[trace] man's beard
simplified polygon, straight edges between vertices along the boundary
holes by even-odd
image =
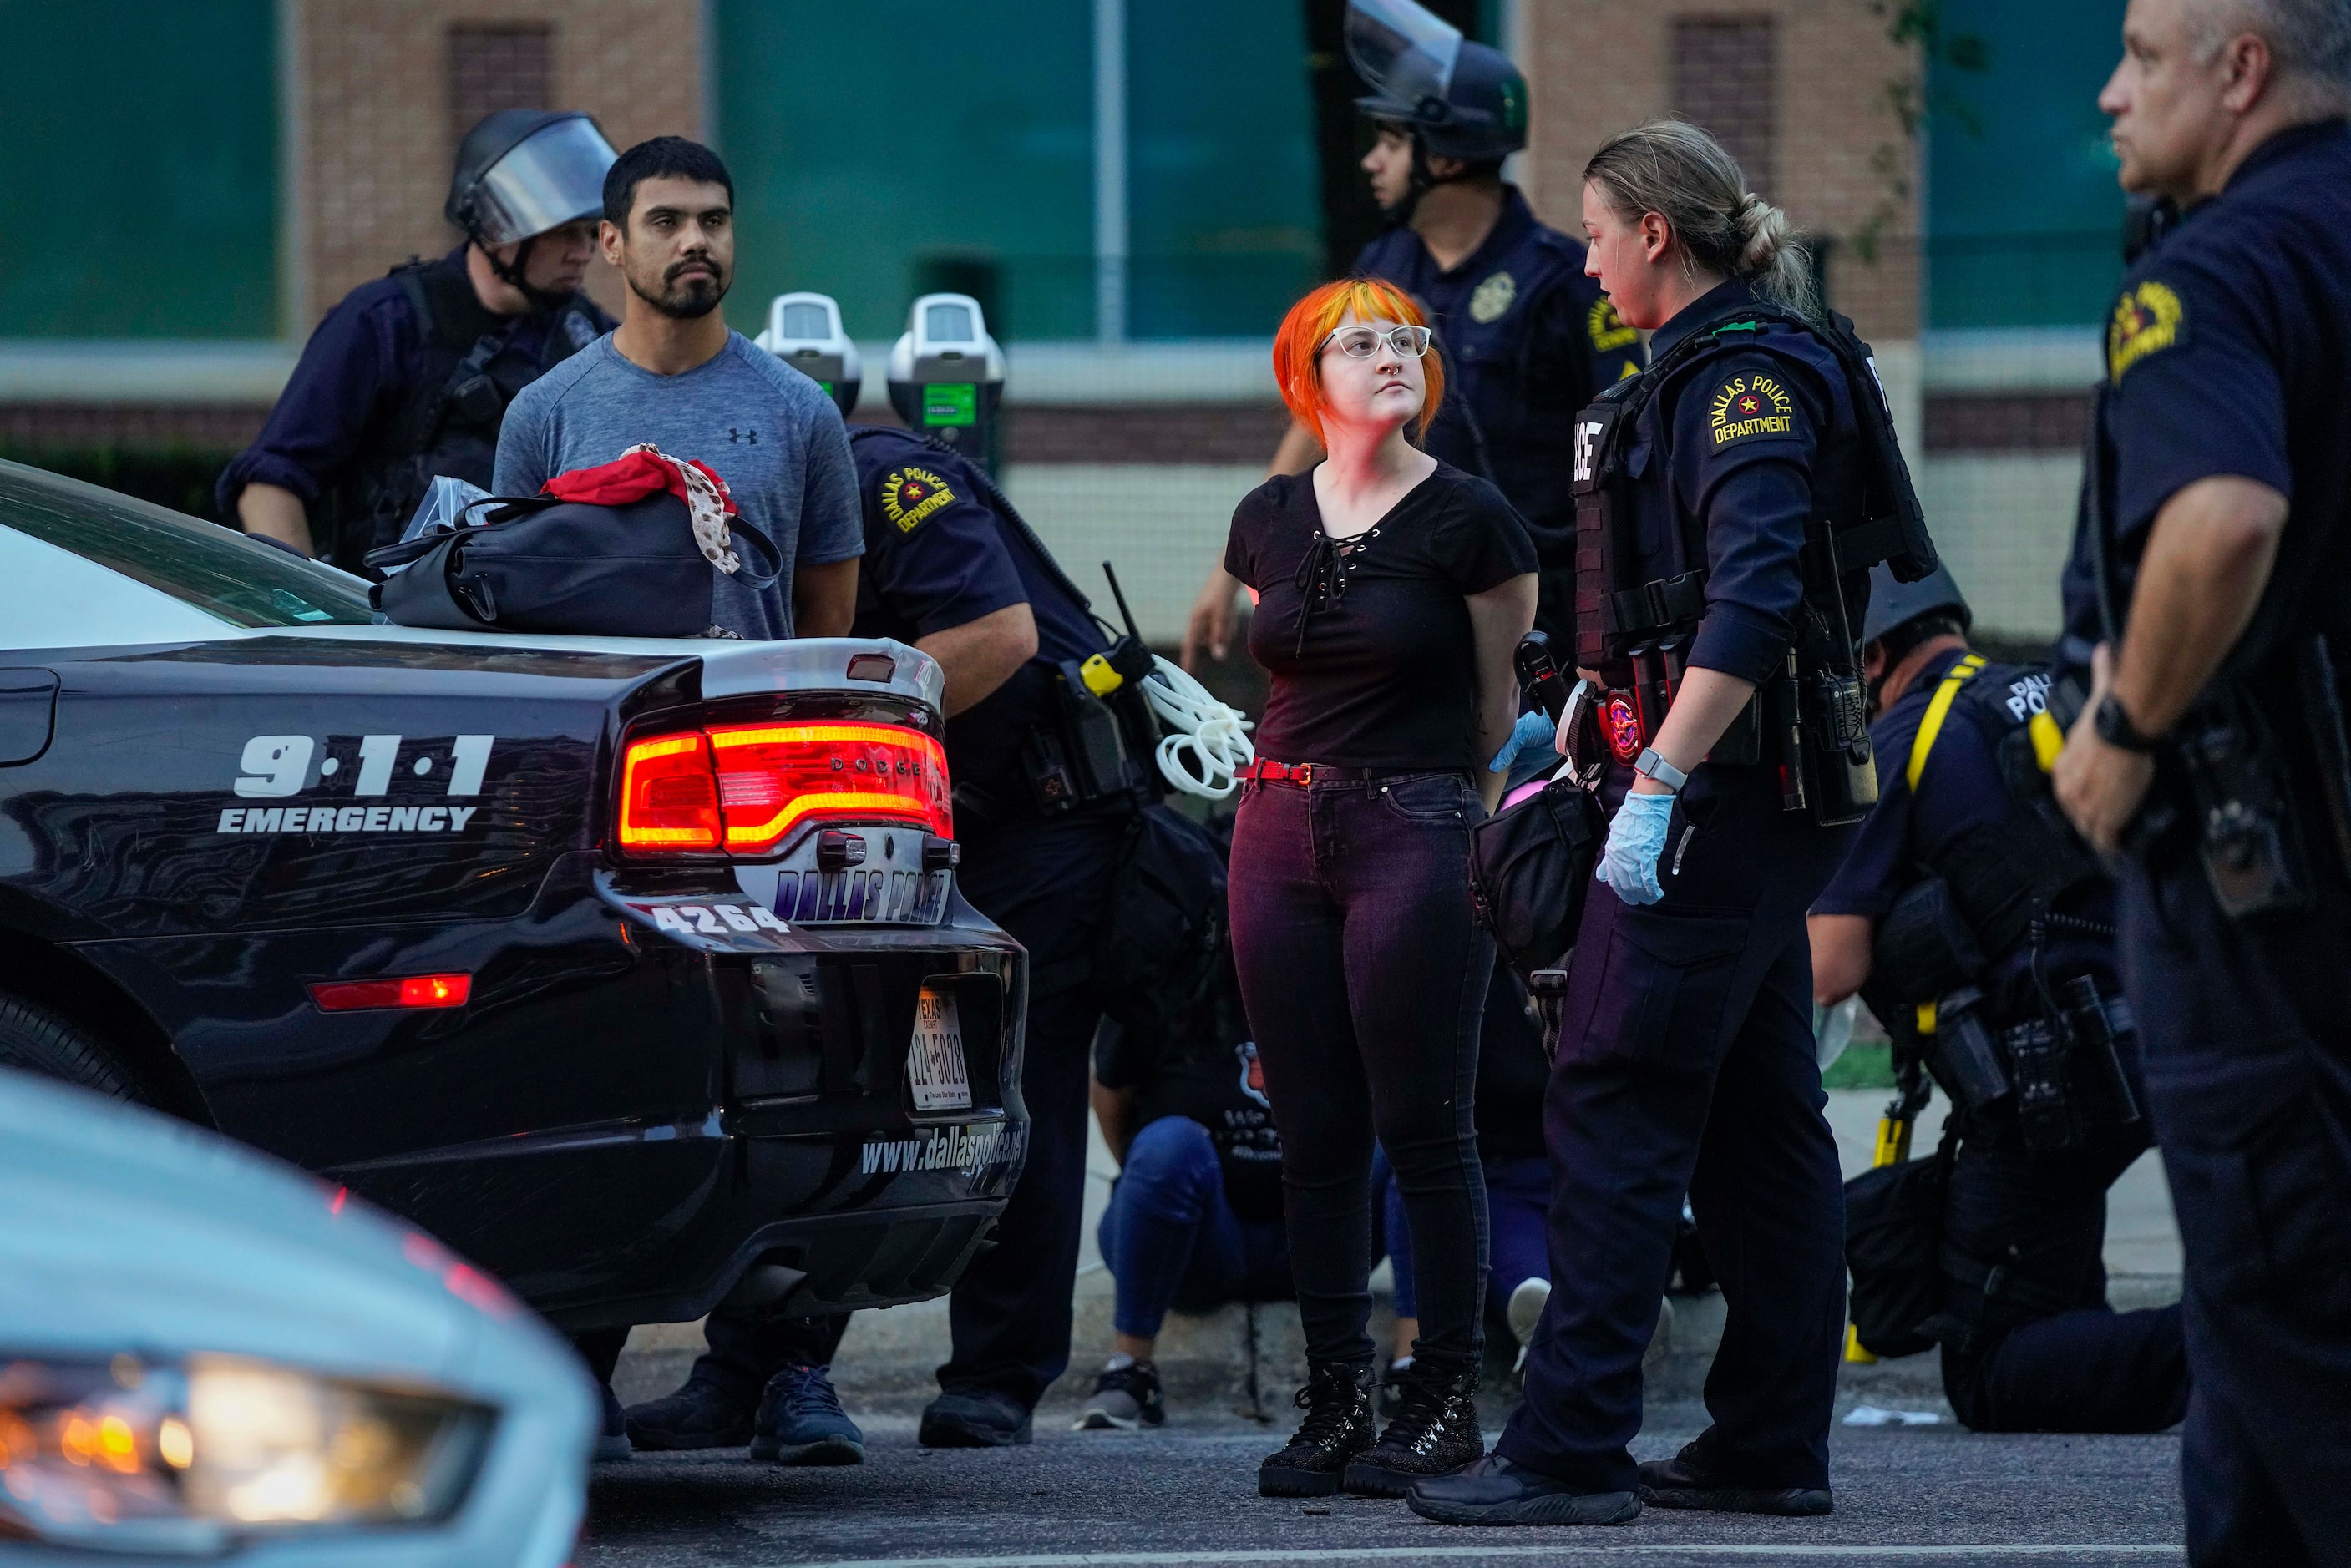
[[[674,319],[687,320],[702,318],[718,306],[727,292],[728,281],[713,262],[704,259],[699,263],[711,272],[684,279],[676,275],[695,262],[681,262],[666,271],[659,281],[657,292],[646,290],[632,275],[629,280],[632,291],[660,313]]]

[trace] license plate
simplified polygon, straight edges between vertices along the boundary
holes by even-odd
[[[913,1039],[907,1062],[907,1075],[915,1110],[921,1111],[970,1108],[972,1101],[956,1000],[952,994],[925,988],[920,993]]]

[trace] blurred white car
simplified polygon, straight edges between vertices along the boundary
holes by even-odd
[[[569,1347],[503,1289],[422,1233],[296,1168],[175,1119],[0,1069],[0,1559],[92,1568],[204,1559],[251,1568],[280,1564],[559,1568],[576,1541],[598,1411],[593,1386]]]

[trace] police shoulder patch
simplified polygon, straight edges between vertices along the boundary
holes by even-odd
[[[1599,353],[1607,353],[1630,347],[1638,342],[1638,331],[1625,324],[1610,299],[1604,297],[1594,301],[1587,313],[1587,329],[1593,350]]]
[[[879,494],[883,516],[903,533],[909,533],[935,512],[957,499],[944,479],[920,467],[907,466],[889,471],[882,480]]]
[[[2175,290],[2160,281],[2146,280],[2125,291],[2117,300],[2108,329],[2106,344],[2109,379],[2118,383],[2128,369],[2147,357],[2178,345],[2184,338],[2187,320],[2183,303]]]
[[[1472,292],[1468,311],[1473,321],[1481,325],[1492,322],[1507,312],[1516,298],[1517,286],[1514,278],[1508,271],[1498,271],[1480,282]]]
[[[1707,412],[1712,448],[1716,449],[1750,439],[1790,436],[1799,432],[1794,401],[1781,381],[1767,372],[1749,370],[1734,373],[1722,381],[1708,400]]]

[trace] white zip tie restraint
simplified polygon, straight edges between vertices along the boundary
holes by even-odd
[[[1235,774],[1255,759],[1254,748],[1246,732],[1254,726],[1242,712],[1217,700],[1191,675],[1166,659],[1155,656],[1153,671],[1143,680],[1142,689],[1155,713],[1169,731],[1155,749],[1155,760],[1164,778],[1176,790],[1210,801],[1230,797],[1237,786]]]

